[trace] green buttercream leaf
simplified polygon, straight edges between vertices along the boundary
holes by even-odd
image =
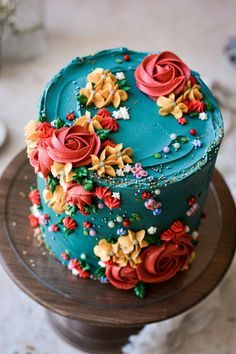
[[[66,122],[60,118],[58,118],[53,121],[53,125],[56,129],[60,129],[62,127],[66,125]]]
[[[123,86],[126,86],[127,80],[128,79],[121,79],[123,80],[118,81],[118,86],[121,90]]]
[[[66,206],[66,210],[70,217],[73,217],[76,213],[78,209],[76,205],[72,205],[68,204]]]
[[[127,91],[131,90],[130,89],[130,87],[128,86],[124,86],[123,85],[122,90]]]
[[[77,95],[77,99],[81,105],[86,105],[88,99],[87,98],[85,95]]]
[[[81,260],[79,261],[81,266],[81,267],[83,271],[87,271],[90,270],[90,266],[86,260]]]
[[[88,169],[86,167],[82,166],[83,167],[75,168],[74,171],[76,174],[76,175],[80,177],[84,177],[88,176]]]
[[[68,228],[67,229],[64,225],[63,230],[68,237],[71,233],[73,233],[74,230],[72,230]]]
[[[110,237],[106,239],[106,241],[112,244],[115,244],[117,240],[115,238],[111,237]]]
[[[199,115],[199,112],[198,111],[194,111],[190,113],[189,114],[190,117],[195,117]]]
[[[45,122],[47,120],[45,116],[39,116],[38,118],[38,122]]]
[[[96,205],[93,205],[89,206],[84,206],[84,208],[85,212],[89,214],[94,213],[98,212],[97,211],[97,206]]]
[[[205,102],[206,106],[209,111],[212,111],[214,108],[211,102],[207,100],[205,100]]]
[[[100,129],[96,131],[96,134],[101,138],[99,139],[104,140],[108,139],[110,131],[111,130],[104,129]]]
[[[144,283],[143,282],[139,282],[134,288],[135,289],[133,289],[136,296],[141,298],[142,300],[145,296],[146,292],[146,287]]]
[[[106,276],[105,273],[105,267],[103,267],[99,266],[96,270],[94,274],[98,276],[100,278],[104,278]]]
[[[84,179],[82,184],[83,184],[84,189],[87,191],[91,191],[93,189],[94,185],[92,180],[88,179]]]
[[[59,180],[51,174],[48,177],[47,183],[50,189],[51,193],[54,193],[55,190],[57,185],[59,185]]]
[[[157,244],[158,239],[157,235],[153,234],[153,235],[148,234],[145,236],[145,240],[150,244]]]

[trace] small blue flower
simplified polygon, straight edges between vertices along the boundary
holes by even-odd
[[[101,277],[100,280],[101,283],[108,283],[108,278],[106,277]]]
[[[126,231],[124,228],[118,228],[117,231],[117,235],[121,236],[126,235],[127,232]]]
[[[157,208],[153,210],[153,215],[156,216],[160,215],[162,212],[162,208]]]
[[[192,143],[193,143],[194,148],[197,149],[201,147],[202,145],[202,143],[200,139],[194,139]]]

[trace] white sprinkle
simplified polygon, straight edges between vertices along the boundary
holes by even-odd
[[[157,227],[152,226],[147,229],[148,234],[152,235],[156,233],[157,229]]]
[[[108,227],[110,228],[114,228],[115,226],[115,225],[114,221],[110,220],[108,223]]]

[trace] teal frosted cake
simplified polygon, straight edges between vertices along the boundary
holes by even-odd
[[[203,210],[217,154],[223,135],[223,123],[219,108],[212,94],[196,72],[192,71],[181,59],[171,52],[147,53],[131,51],[125,48],[119,48],[99,52],[86,57],[77,57],[61,70],[47,85],[40,99],[38,120],[29,122],[25,129],[28,157],[37,175],[37,188],[31,190],[29,197],[33,204],[29,218],[31,224],[36,230],[40,228],[45,244],[61,263],[79,278],[88,278],[111,284],[120,289],[134,289],[137,295],[143,296],[146,283],[158,283],[170,280],[181,271],[189,269],[195,257],[195,249],[199,239],[198,228],[204,214]]]

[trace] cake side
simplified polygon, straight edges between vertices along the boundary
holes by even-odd
[[[40,101],[40,116],[38,125],[32,123],[25,128],[30,160],[38,175],[38,189],[30,193],[40,198],[40,204],[34,204],[32,212],[43,231],[45,242],[55,256],[75,274],[81,277],[91,277],[123,289],[135,288],[141,296],[144,282],[160,282],[168,280],[179,271],[188,268],[195,256],[194,248],[197,244],[199,221],[204,216],[203,210],[216,157],[223,134],[222,118],[216,101],[197,73],[192,71],[173,53],[148,54],[129,51],[124,47],[81,58],[76,58],[48,83]]]

